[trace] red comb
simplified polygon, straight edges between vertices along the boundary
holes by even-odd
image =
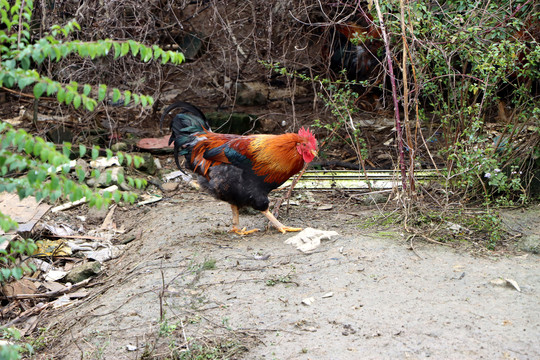
[[[317,149],[317,143],[316,139],[310,129],[302,127],[303,128],[299,129],[298,134],[300,137],[308,139],[308,141],[312,148]]]

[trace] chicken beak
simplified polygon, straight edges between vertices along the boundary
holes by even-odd
[[[318,151],[316,150],[311,150],[311,152],[315,158],[318,154]]]

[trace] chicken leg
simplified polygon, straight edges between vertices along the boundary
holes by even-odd
[[[270,220],[270,221],[274,227],[278,230],[283,233],[290,232],[297,232],[302,230],[302,228],[297,228],[289,227],[284,225],[276,219],[274,215],[267,209],[267,210],[261,212]]]
[[[240,229],[237,227],[239,224],[239,210],[237,206],[231,204],[231,208],[233,215],[233,226],[231,230],[230,231],[242,236],[245,235],[251,234],[251,233],[259,231],[259,229],[246,230],[246,228]]]

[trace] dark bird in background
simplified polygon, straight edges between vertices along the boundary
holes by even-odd
[[[367,80],[377,75],[380,62],[379,55],[379,51],[382,47],[381,37],[377,29],[373,26],[363,26],[359,24],[351,23],[345,23],[341,24],[336,24],[330,33],[330,48],[325,50],[330,59],[330,66],[334,71],[338,72],[344,69],[348,79],[359,81]]]
[[[197,107],[185,102],[177,102],[166,108],[161,119],[162,123],[167,114],[175,109],[176,114],[171,123],[172,133],[168,144],[174,143],[174,155],[177,166],[181,169],[179,157],[184,154],[187,168],[198,174],[200,186],[218,199],[230,203],[233,214],[232,231],[243,236],[259,229],[247,230],[239,228],[239,208],[248,206],[261,211],[280,232],[297,231],[302,229],[285,226],[279,222],[269,210],[268,194],[281,185],[292,176],[301,171],[305,164],[311,162],[317,154],[317,142],[310,130],[302,128],[296,133],[288,133],[280,135],[252,135],[244,136],[212,132],[205,116]]]

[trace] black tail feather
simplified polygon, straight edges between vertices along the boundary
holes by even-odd
[[[165,117],[173,110],[179,109],[174,117],[171,122],[170,128],[171,130],[171,136],[169,140],[169,144],[174,143],[174,156],[177,167],[182,171],[179,160],[179,155],[185,155],[187,159],[191,156],[191,149],[197,142],[197,138],[193,135],[207,130],[210,131],[210,127],[204,114],[200,109],[193,105],[188,103],[179,101],[168,106],[164,111],[160,121],[160,128],[162,128]]]
[[[162,129],[164,120],[166,116],[173,110],[180,108],[181,109],[180,113],[191,113],[202,118],[208,127],[205,129],[210,130],[207,119],[202,111],[196,106],[186,102],[179,101],[170,105],[166,108],[164,110],[160,120],[160,129]],[[171,125],[172,127],[172,122]]]

